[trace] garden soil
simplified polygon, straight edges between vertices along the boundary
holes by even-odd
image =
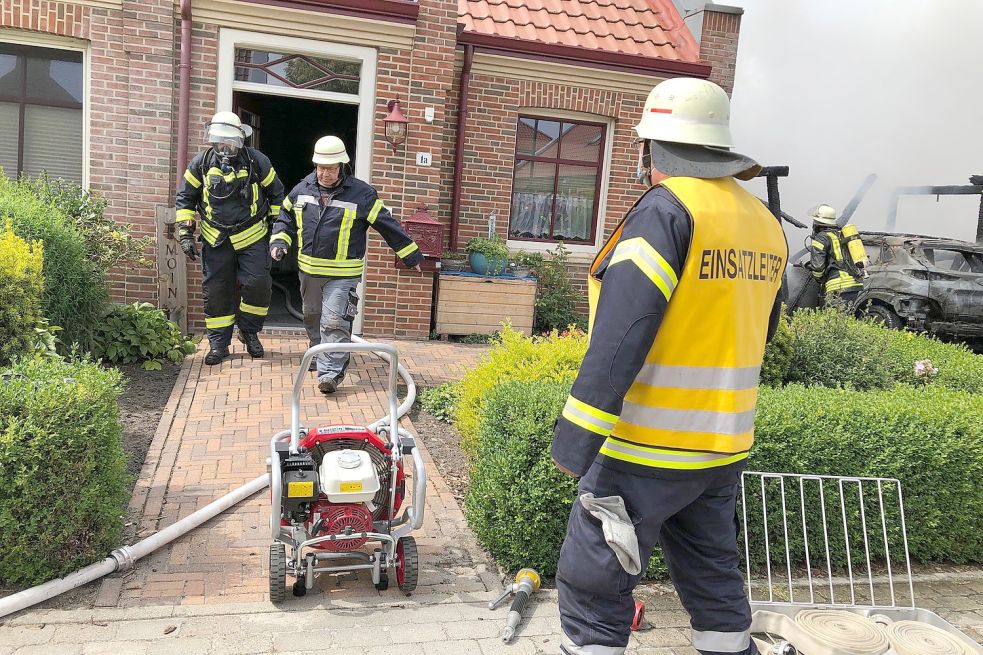
[[[409,416],[417,433],[436,465],[439,472],[446,482],[459,505],[463,506],[464,497],[467,491],[469,480],[467,460],[460,447],[460,436],[454,427],[437,419],[416,404],[410,412]]]
[[[180,365],[165,363],[160,371],[145,371],[139,364],[119,365],[125,380],[125,389],[119,400],[120,416],[123,427],[122,441],[127,460],[127,471],[131,478],[129,489],[133,488],[180,370]],[[36,607],[46,609],[74,609],[84,607],[91,607],[99,588],[99,584],[90,584],[51,599]],[[20,589],[0,585],[0,598],[14,593]]]

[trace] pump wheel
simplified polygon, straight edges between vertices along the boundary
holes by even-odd
[[[375,584],[375,588],[380,591],[384,591],[388,589],[389,585],[388,574],[384,571],[380,573],[380,578],[379,582]]]
[[[415,539],[409,535],[398,540],[396,551],[397,562],[396,573],[398,588],[407,594],[415,590],[417,586],[419,573],[419,558],[417,545]]]
[[[903,328],[903,321],[893,309],[887,306],[880,304],[871,303],[864,309],[864,313],[875,322],[882,325],[887,328],[896,330]]]
[[[301,577],[296,579],[292,586],[292,594],[296,597],[301,597],[305,596],[307,592],[306,581],[305,577]]]
[[[270,545],[269,572],[269,578],[270,600],[274,603],[279,603],[284,601],[286,593],[286,556],[284,543],[276,542]]]

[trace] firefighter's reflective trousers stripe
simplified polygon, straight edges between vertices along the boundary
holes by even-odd
[[[642,563],[647,563],[656,544],[661,545],[672,581],[691,620],[693,645],[702,655],[752,655],[759,653],[750,638],[751,613],[741,572],[737,539],[736,502],[743,462],[671,478],[635,475],[609,469],[596,461],[580,482],[578,494],[593,493],[596,497],[621,496],[635,527]],[[646,570],[635,576],[626,573],[605,540],[600,523],[578,502],[574,502],[559,560],[556,580],[564,639],[560,650],[571,655],[617,655],[626,651],[634,612],[633,590]]]
[[[234,325],[238,324],[241,332],[259,332],[263,327],[270,303],[272,283],[270,271],[271,261],[267,239],[262,239],[237,251],[230,240],[223,241],[219,247],[213,247],[206,240],[202,245],[203,287],[206,327],[210,343],[213,348],[224,348],[230,344]]]

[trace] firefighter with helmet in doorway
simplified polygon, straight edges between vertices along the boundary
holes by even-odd
[[[324,136],[316,142],[312,158],[316,169],[293,188],[284,200],[270,240],[270,256],[279,262],[292,248],[297,253],[304,321],[311,345],[350,341],[358,304],[357,288],[364,272],[368,227],[377,230],[406,266],[419,271],[423,256],[417,245],[392,215],[372,186],[352,175],[349,167],[350,159],[342,140],[336,136]],[[322,353],[310,365],[318,374],[318,389],[325,394],[334,393],[344,378],[350,359],[349,353]]]
[[[810,210],[809,214],[813,220],[813,233],[806,243],[810,258],[804,265],[812,274],[815,280],[820,283],[824,304],[829,304],[837,299],[852,306],[863,287],[864,267],[866,256],[855,227],[848,225],[841,229],[837,223],[837,212],[831,205],[821,204]],[[854,258],[854,253],[859,251],[861,255]]]
[[[195,236],[196,221],[200,220],[200,232],[205,320],[210,347],[205,359],[206,365],[216,365],[228,356],[234,325],[238,325],[238,336],[252,358],[263,358],[264,350],[258,336],[263,327],[270,303],[272,284],[268,239],[270,223],[280,212],[284,188],[268,157],[256,149],[243,145],[251,131],[234,112],[217,112],[207,125],[208,149],[196,155],[189,163],[176,198],[176,220],[181,248],[190,261],[199,257]]]
[[[556,578],[563,635],[560,650],[568,655],[625,653],[635,608],[631,593],[642,577],[655,544],[661,545],[673,583],[691,620],[693,646],[704,655],[759,653],[750,637],[751,613],[740,570],[735,508],[741,473],[751,445],[759,374],[766,342],[774,332],[781,309],[777,300],[788,251],[783,229],[762,203],[736,183],[754,176],[761,169],[752,159],[732,151],[728,95],[717,85],[702,79],[676,78],[659,83],[649,94],[636,133],[640,137],[638,177],[649,188],[621,222],[590,267],[588,281],[590,312],[589,347],[555,429],[551,452],[559,469],[580,479],[560,554]]]

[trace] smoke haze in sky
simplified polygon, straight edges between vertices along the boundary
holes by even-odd
[[[780,182],[783,210],[802,219],[809,208],[824,201],[842,210],[868,173],[878,173],[879,179],[852,219],[861,229],[884,230],[889,192],[897,186],[968,184],[969,175],[983,172],[983,0],[735,0],[730,3],[744,8],[732,109],[732,126],[738,149],[769,165],[790,165],[790,176]],[[896,230],[975,241],[979,197],[949,197],[937,202],[934,196],[903,199]],[[805,233],[788,233],[794,251]],[[750,186],[764,198],[765,184],[757,179]]]

